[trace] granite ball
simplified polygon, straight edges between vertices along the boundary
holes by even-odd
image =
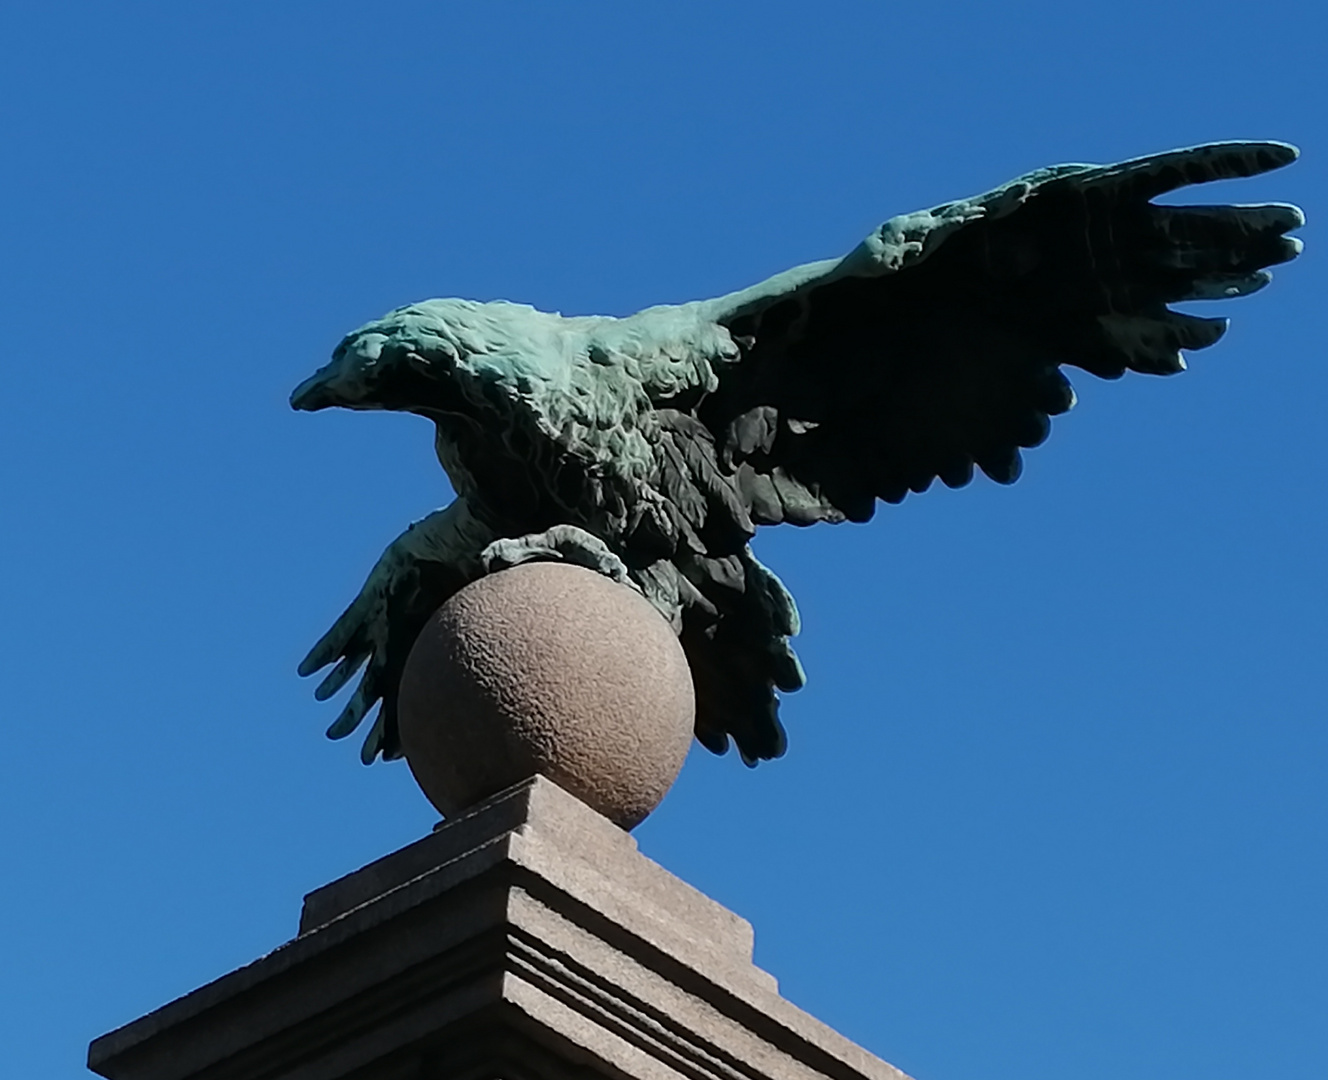
[[[461,589],[436,612],[419,637],[405,665],[397,704],[401,742],[412,773],[428,799],[446,818],[534,774],[542,774],[626,830],[636,826],[659,804],[679,773],[691,742],[696,708],[687,657],[669,624],[639,593],[594,571],[560,562],[531,562],[491,574]]]

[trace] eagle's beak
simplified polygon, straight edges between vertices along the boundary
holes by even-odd
[[[381,362],[384,343],[388,340],[383,334],[361,330],[349,335],[334,351],[331,361],[295,388],[291,396],[291,406],[296,410],[313,411],[335,406],[350,408],[379,408],[373,396],[373,388],[384,367]]]
[[[329,385],[329,376],[336,373],[331,370],[335,365],[328,365],[298,385],[291,394],[290,403],[293,409],[304,411],[317,411],[331,406],[337,403]]]

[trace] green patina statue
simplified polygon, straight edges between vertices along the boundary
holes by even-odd
[[[794,601],[747,547],[759,524],[867,521],[878,499],[895,504],[939,478],[951,488],[968,484],[975,466],[1002,485],[1019,477],[1021,448],[1038,446],[1076,398],[1060,367],[1071,364],[1102,378],[1183,371],[1181,352],[1215,344],[1227,322],[1170,311],[1168,303],[1242,296],[1269,282],[1265,267],[1294,258],[1301,245],[1284,235],[1304,222],[1294,206],[1158,206],[1149,200],[1185,185],[1257,174],[1291,163],[1296,149],[1279,143],[1226,143],[1181,150],[1110,166],[1067,165],[1043,169],[981,196],[889,220],[844,258],[805,265],[719,299],[648,309],[627,318],[557,316],[512,303],[431,300],[401,308],[351,334],[291,398],[295,409],[386,409],[416,413],[435,422],[437,455],[458,496],[451,505],[415,523],[386,549],[357,598],[299,666],[302,676],[336,663],[315,694],[326,700],[368,662],[362,681],[328,735],[348,735],[381,700],[362,758],[400,756],[395,697],[405,659],[428,617],[452,594],[480,575],[534,558],[562,559],[590,567],[640,590],[674,626],[690,662],[696,693],[696,737],[721,753],[732,739],[746,763],[776,757],[786,749],[775,692],[801,688],[805,677],[788,641],[799,629]]]

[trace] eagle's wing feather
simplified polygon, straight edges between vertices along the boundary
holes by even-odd
[[[845,258],[796,268],[749,289],[698,305],[745,347],[743,359],[721,371],[720,387],[700,408],[758,523],[867,520],[878,498],[898,503],[908,491],[922,492],[937,477],[952,487],[968,482],[975,466],[1004,484],[1020,475],[1020,448],[1037,446],[1049,432],[1049,417],[1068,410],[1075,398],[1059,366],[1070,364],[1107,379],[1134,371],[1167,375],[1185,367],[1178,351],[1211,346],[1225,330],[1226,321],[1173,312],[1168,303],[1245,295],[1268,283],[1266,267],[1295,257],[1300,243],[1284,235],[1304,220],[1291,206],[1158,206],[1149,200],[1187,184],[1259,174],[1294,161],[1295,149],[1279,143],[1224,143],[1177,151],[1110,166],[1069,165],[1040,170],[982,196],[890,220]]]
[[[331,664],[336,664],[314,692],[319,701],[332,697],[364,666],[360,683],[327,733],[330,738],[343,738],[356,729],[378,702],[382,704],[362,747],[361,756],[366,765],[380,753],[387,759],[401,756],[396,711],[399,684],[409,651],[429,618],[446,599],[483,573],[478,556],[494,535],[474,518],[463,499],[414,523],[383,552],[354,601],[310,651],[297,669],[305,677]]]

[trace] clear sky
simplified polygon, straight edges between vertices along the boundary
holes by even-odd
[[[1031,168],[1063,161],[1108,161],[1213,139],[1276,138],[1299,143],[1305,158],[1284,172],[1187,197],[1298,201],[1310,215],[1306,254],[1261,295],[1226,305],[1232,332],[1175,379],[1075,380],[1081,400],[1009,490],[983,480],[884,507],[870,526],[771,531],[757,546],[801,601],[808,687],[784,703],[790,754],[753,771],[697,749],[665,806],[637,832],[644,851],[756,924],[758,958],[795,1002],[921,1080],[1177,1080],[1237,1076],[1316,1080],[1328,1075],[1328,902],[1325,689],[1325,265],[1317,240],[1328,158],[1327,15],[1311,2],[722,3],[41,2],[0,5],[0,312],[5,350],[0,453],[4,777],[0,790],[0,1032],[5,1076],[73,1080],[89,1039],[267,951],[294,933],[301,894],[425,833],[436,819],[402,765],[359,766],[358,740],[324,741],[332,715],[293,668],[350,598],[380,550],[408,521],[449,500],[424,421],[396,415],[290,413],[285,398],[349,329],[402,303],[435,295],[518,299],[552,311],[616,313],[733,290],[795,263],[845,252],[884,217],[986,189]]]

